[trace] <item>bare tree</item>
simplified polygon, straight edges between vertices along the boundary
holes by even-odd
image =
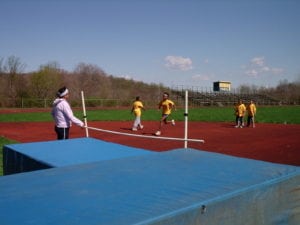
[[[25,64],[21,62],[20,58],[13,56],[9,56],[4,64],[5,65],[1,65],[2,74],[4,81],[7,84],[3,87],[3,91],[7,94],[5,95],[11,99],[12,99],[11,104],[14,105],[16,101],[16,98],[20,96],[17,94],[23,92],[23,89],[24,85],[22,85],[24,77],[23,77],[21,73],[22,73],[25,67]],[[1,64],[3,64],[3,60],[2,59]]]
[[[84,91],[86,96],[89,97],[106,97],[109,95],[110,89],[111,83],[110,85],[110,80],[106,74],[102,69],[95,65],[94,65],[82,63],[78,64],[72,76],[73,80],[74,89],[77,89],[78,93],[82,90]]]

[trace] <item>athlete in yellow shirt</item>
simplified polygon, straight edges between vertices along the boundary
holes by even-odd
[[[131,113],[134,113],[135,117],[132,129],[133,131],[137,131],[139,129],[143,129],[144,126],[141,123],[141,118],[142,110],[146,110],[145,109],[142,102],[141,101],[139,96],[138,95],[132,105]]]
[[[165,92],[163,94],[163,99],[159,102],[158,107],[159,111],[161,108],[162,112],[162,116],[159,124],[159,128],[155,135],[160,135],[161,133],[162,123],[167,124],[170,122],[173,124],[171,125],[175,125],[175,120],[167,121],[167,119],[172,112],[172,109],[176,110],[176,107],[174,102],[169,99],[169,93]]]
[[[234,127],[239,128],[237,127],[243,128],[244,120],[244,116],[246,111],[246,107],[243,103],[242,100],[239,100],[239,103],[236,109],[236,114],[238,117],[238,124]]]
[[[255,127],[255,119],[256,111],[256,107],[253,101],[254,100],[251,100],[249,105],[247,107],[247,111],[248,115],[247,120],[247,127],[250,127],[251,123],[253,128]]]

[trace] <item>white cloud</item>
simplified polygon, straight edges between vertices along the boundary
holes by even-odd
[[[269,72],[271,69],[267,66],[263,66],[261,69],[261,71],[265,72]]]
[[[123,78],[127,80],[132,80],[132,77],[129,75],[124,75],[124,77]]]
[[[165,65],[167,68],[179,70],[184,71],[191,70],[193,68],[192,64],[192,60],[190,58],[186,58],[179,56],[166,56],[165,59],[166,64]]]
[[[245,74],[252,77],[259,77],[265,75],[278,75],[282,74],[284,70],[281,68],[274,68],[269,65],[265,62],[265,57],[261,56],[259,56],[251,59],[249,65],[244,67],[245,70]]]
[[[133,80],[133,77],[130,75],[115,75],[121,78],[123,78],[127,80]]]
[[[271,69],[273,74],[281,74],[285,71],[281,68],[273,68]]]
[[[265,61],[264,57],[253,57],[255,58],[251,59],[251,63],[252,65],[256,65],[260,67],[264,66],[265,62]]]
[[[252,77],[256,77],[258,74],[257,70],[253,69],[249,69],[251,70],[247,70],[246,69],[245,74]]]

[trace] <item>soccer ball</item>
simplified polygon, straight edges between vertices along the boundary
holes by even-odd
[[[154,134],[157,136],[161,135],[161,131],[158,131]]]

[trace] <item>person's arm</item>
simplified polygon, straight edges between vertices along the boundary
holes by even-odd
[[[140,107],[139,105],[140,109],[144,111],[145,109],[145,108],[142,102],[140,102]]]
[[[131,111],[132,114],[134,110],[134,106],[132,106]]]
[[[158,110],[160,110],[162,105],[161,103],[163,102],[159,102],[158,106]]]
[[[177,104],[173,103],[173,109],[176,111],[177,110],[176,105]]]
[[[83,127],[84,125],[84,124],[81,120],[74,116],[73,112],[69,104],[67,103],[65,104],[64,105],[64,110],[65,114],[70,121],[71,121],[78,126]]]
[[[169,102],[169,106],[170,110],[174,110],[172,109],[176,110],[176,106],[174,102],[170,100]]]

